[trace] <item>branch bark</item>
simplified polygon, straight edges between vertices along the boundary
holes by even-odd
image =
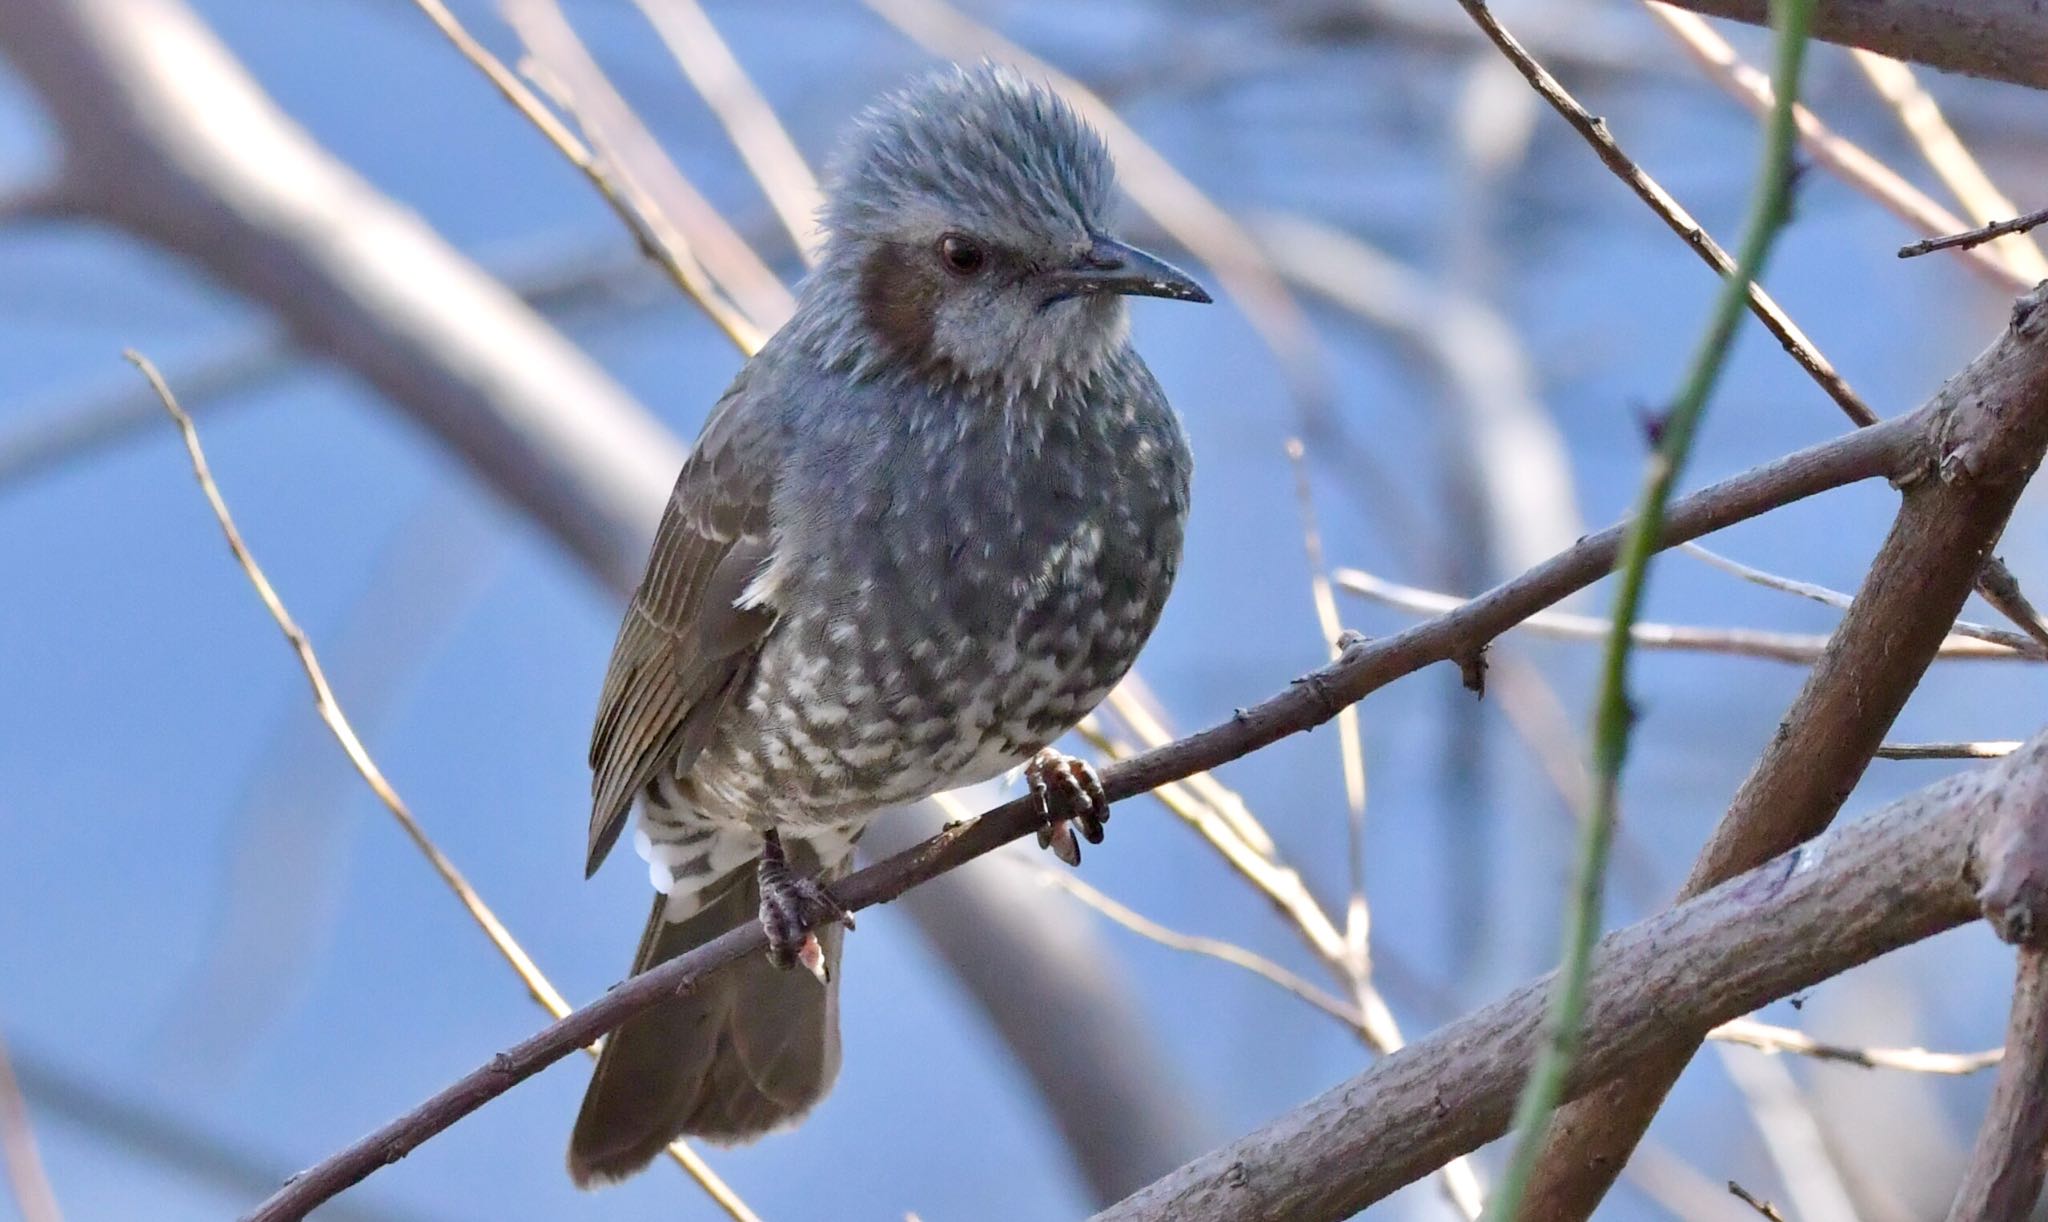
[[[2037,775],[2032,786],[2019,782],[2009,787],[1985,840],[1990,855],[1978,897],[1985,916],[2002,938],[2021,945],[2006,1040],[2007,1051],[1969,1165],[1949,1213],[1949,1222],[2018,1222],[2031,1216],[2041,1195],[2048,1144],[2048,827],[2038,815],[2048,804],[2048,782]]]
[[[1905,481],[1901,511],[1854,601],[1765,753],[1739,791],[1698,860],[1680,896],[1687,899],[1824,830],[1856,783],[1963,607],[2048,441],[2048,285],[2018,300],[2006,331],[1929,404],[1934,462]],[[1526,1203],[1527,1216],[1549,1219],[1588,1217],[1607,1190],[1706,1031],[1673,1028],[1669,1040],[1630,1074],[1560,1112]]]
[[[1988,768],[1951,777],[1769,861],[1755,870],[1601,940],[1590,985],[1585,1044],[1567,1089],[1573,1093],[1635,1067],[1666,1033],[1724,1021],[1898,947],[1966,922],[1979,910],[1975,882],[1986,874],[1990,836],[2009,788],[2038,790],[2048,769],[2048,731],[2022,752]],[[1097,1216],[1095,1222],[1215,1222],[1275,1218],[1306,1222],[1347,1217],[1506,1130],[1516,1093],[1538,1049],[1550,980],[1548,976],[1444,1028],[1233,1144],[1213,1152]],[[2039,823],[2048,813],[2036,801],[2027,816]]]
[[[1824,0],[1818,6],[1814,35],[1822,40],[1860,47],[1944,70],[2011,82],[2039,89],[2048,87],[2048,9],[2027,0]],[[1678,7],[1758,25],[1768,24],[1768,0],[1666,0]]]
[[[2008,1055],[2001,1064],[1988,1115],[1980,1131],[1964,1181],[1952,1205],[1948,1222],[2019,1222],[2030,1217],[2041,1195],[2044,1154],[2048,1154],[2048,952],[2030,948],[2021,951],[2007,1034]]]
[[[0,51],[44,104],[61,140],[60,180],[53,190],[69,214],[104,222],[176,253],[274,313],[296,342],[353,370],[463,459],[488,487],[541,528],[607,588],[624,597],[638,583],[657,516],[687,450],[679,440],[552,327],[418,220],[323,151],[273,103],[196,16],[178,0],[8,0],[0,3]],[[1121,982],[1109,971],[1072,971],[1078,947],[1095,940],[1086,916],[1015,891],[985,891],[945,881],[914,896],[906,907],[992,1019],[1006,994],[987,992],[982,983],[1011,975],[1040,981],[1062,1012],[1096,1015],[1096,1034],[1116,1055],[1087,1060],[1084,1046],[1020,1045],[1017,1055],[1064,1130],[1104,1133],[1097,1150],[1071,1151],[1097,1201],[1112,1200],[1195,1148],[1180,1144],[1189,1110]],[[1148,1114],[1145,1129],[1106,1133],[1119,1117]]]

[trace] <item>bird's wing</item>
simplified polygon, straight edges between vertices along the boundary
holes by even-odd
[[[681,472],[662,518],[646,574],[624,618],[604,684],[590,750],[593,794],[587,872],[594,871],[618,837],[634,797],[663,767],[682,775],[705,745],[718,715],[745,680],[777,613],[771,605],[736,606],[736,600],[772,556],[770,503],[781,451],[780,423],[758,405],[745,403],[745,375],[719,404]]]

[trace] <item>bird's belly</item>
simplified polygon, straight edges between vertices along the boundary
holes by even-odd
[[[693,784],[707,806],[784,823],[835,822],[997,776],[1061,735],[1100,702],[1128,668],[1149,625],[1140,599],[1118,599],[1108,607],[1088,589],[1040,589],[996,632],[927,616],[894,632],[871,620],[846,617],[786,624],[764,650],[754,679],[692,770]]]

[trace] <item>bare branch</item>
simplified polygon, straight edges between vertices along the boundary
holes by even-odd
[[[1964,221],[1858,145],[1833,130],[1802,103],[1794,108],[1803,148],[1818,162],[1922,233],[1940,234],[1964,227]],[[1645,8],[1719,86],[1757,114],[1767,113],[1774,95],[1767,75],[1746,62],[1707,21],[1693,13],[1651,0]],[[2003,291],[2022,291],[2043,277],[2025,274],[2013,261],[1997,251],[1980,251],[1966,262]]]
[[[1609,131],[1605,120],[1593,115],[1498,22],[1484,0],[1458,0],[1462,7],[1532,86],[1591,146],[1599,159],[1717,274],[1725,279],[1736,271],[1733,259],[1680,204],[1623,151]],[[1868,426],[1878,418],[1768,293],[1752,280],[1748,290],[1749,308],[1781,345],[1853,422]]]
[[[2042,209],[1966,231],[1916,242],[1903,247],[1897,253],[1899,258],[1910,258],[1941,250],[1971,248],[2007,235],[2028,232],[2048,221],[2048,209]]]
[[[1344,927],[1346,960],[1351,974],[1361,981],[1370,979],[1370,910],[1366,894],[1365,849],[1368,785],[1359,712],[1355,704],[1342,709],[1337,718],[1340,757],[1347,807],[1347,845],[1348,897]],[[1340,658],[1346,646],[1346,635],[1336,603],[1314,503],[1313,491],[1300,438],[1289,438],[1285,448],[1293,470],[1313,606],[1331,662]]]
[[[1986,759],[2002,757],[2017,749],[2021,743],[2014,740],[1984,740],[1978,741],[1916,743],[1884,743],[1876,752],[1876,758],[1898,760],[1963,759]]]
[[[2048,285],[2018,300],[2004,335],[1939,395],[1938,457],[1924,475],[1904,483],[1902,506],[1860,592],[1780,727],[1699,857],[1682,893],[1691,896],[1824,830],[1856,783],[1953,624],[2048,441]],[[1674,1026],[1672,1038],[1624,1080],[1610,1084],[1566,1110],[1529,1199],[1537,1217],[1583,1218],[1595,1207],[1698,1043]]]
[[[1818,7],[1814,37],[1831,42],[1860,47],[1939,69],[2007,81],[2036,88],[2048,88],[2048,12],[2026,0],[1833,0]],[[1769,0],[1672,0],[1680,6],[1702,13],[1760,25],[1767,24]]]
[[[1929,164],[1968,214],[1980,222],[2011,215],[2018,211],[2010,198],[1995,185],[1946,118],[1934,97],[1921,85],[1913,69],[1902,61],[1860,48],[1851,55],[1878,93],[1891,105],[1900,122]],[[1992,253],[2002,257],[2026,286],[2048,277],[2048,259],[2033,240],[2016,234],[1994,246]]]
[[[1748,1206],[1758,1215],[1772,1222],[1786,1222],[1784,1215],[1771,1203],[1757,1197],[1738,1182],[1731,1180],[1727,1186],[1729,1193]]]
[[[1269,959],[1227,940],[1186,934],[1153,921],[1078,878],[1073,872],[1040,865],[1033,865],[1034,878],[1043,885],[1066,892],[1077,901],[1137,935],[1167,948],[1214,959],[1257,975],[1362,1035],[1365,1030],[1365,1019],[1359,1010]]]
[[[1823,1043],[1796,1029],[1771,1025],[1746,1017],[1721,1024],[1708,1034],[1710,1039],[1740,1045],[1768,1053],[1789,1053],[1829,1062],[1934,1075],[1964,1076],[1998,1065],[2004,1054],[2003,1047],[1969,1054],[1937,1053],[1918,1048],[1863,1047]]]
[[[616,90],[553,0],[501,0],[502,12],[528,51],[522,66],[581,127],[593,150],[593,164],[630,203],[633,211],[666,248],[656,256],[664,265],[687,271],[690,258],[709,278],[709,287],[677,280],[686,291],[710,310],[723,305],[739,311],[739,320],[713,317],[744,352],[753,353],[794,308],[793,298],[786,286],[679,169]]]
[[[706,269],[684,238],[657,209],[650,208],[631,183],[622,183],[513,73],[467,31],[440,0],[414,0],[418,7],[462,55],[485,74],[498,91],[552,143],[572,165],[582,172],[644,249],[734,342],[752,351],[763,338],[757,326],[741,314],[711,281]]]
[[[1704,1030],[1880,954],[1971,920],[1979,910],[1971,879],[1988,851],[1981,843],[2014,782],[2039,783],[2048,767],[2048,732],[2011,758],[1927,787],[1655,916],[1608,935],[1595,955],[1585,1045],[1567,1090],[1575,1093],[1618,1074],[1632,1074],[1667,1027]],[[1281,1217],[1303,1222],[1349,1217],[1426,1173],[1447,1158],[1473,1149],[1503,1132],[1538,1045],[1551,978],[1547,976],[1447,1026],[1233,1143],[1222,1146],[1096,1217],[1098,1222],[1218,1222]]]
[[[1716,241],[1660,186],[1625,153],[1611,135],[1604,120],[1593,116],[1497,21],[1484,0],[1459,0],[1460,4],[1531,85],[1590,144],[1603,163],[1637,194],[1697,255],[1724,278],[1734,273],[1734,263]],[[1877,416],[1759,284],[1749,284],[1750,309],[1793,358],[1858,426],[1869,427]],[[2016,583],[1997,557],[1986,557],[1979,593],[2044,647],[2048,647],[2048,624],[2018,597]],[[1684,5],[1713,12],[1714,1]],[[1826,14],[1821,14],[1817,32],[1827,29]]]
[[[2007,1033],[2007,1047],[2014,1052],[2001,1067],[1989,1110],[1980,1132],[1971,1159],[1948,1216],[1950,1222],[2016,1222],[2031,1216],[2041,1195],[2044,1156],[2048,1156],[2048,952],[2029,947],[2021,951]]]
[[[2009,1055],[2001,1065],[1988,1112],[1949,1215],[1950,1222],[2015,1222],[2031,1216],[2041,1194],[2048,1143],[2048,836],[2048,781],[2036,773],[2020,772],[2008,787],[1985,840],[1987,856],[1978,897],[1983,913],[2001,937],[2021,947],[2006,1039]],[[2039,744],[2031,742],[2009,758],[2020,761],[2040,758]]]
[[[1822,635],[1639,622],[1631,626],[1631,636],[1638,648],[1719,653],[1806,664],[1822,657],[1829,638]],[[1397,608],[1423,614],[1440,614],[1463,603],[1455,596],[1398,584],[1354,568],[1340,568],[1333,573],[1336,585],[1347,592]],[[1547,610],[1525,619],[1516,628],[1538,634],[1572,640],[1599,641],[1611,630],[1607,619]],[[2039,661],[2047,659],[2029,639],[2006,633],[2027,647],[2027,653],[2010,646],[1956,635],[1944,640],[1936,656],[1948,659]]]
[[[785,129],[696,0],[634,0],[700,96],[713,111],[806,262],[814,261],[823,236],[817,224],[823,201],[816,179]]]

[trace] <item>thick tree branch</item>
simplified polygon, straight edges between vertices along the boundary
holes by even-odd
[[[1817,9],[1815,38],[1860,47],[1948,71],[2007,81],[2035,88],[2048,88],[2048,9],[2030,0],[1822,0]],[[1768,0],[1667,0],[1678,7],[1758,25],[1768,22]]]
[[[1111,765],[1102,772],[1105,790],[1117,801],[1222,764],[1326,721],[1373,690],[1435,662],[1474,657],[1515,622],[1604,577],[1615,562],[1626,523],[1588,536],[1572,548],[1457,610],[1389,638],[1355,644],[1337,661],[1294,682],[1288,689],[1210,729]],[[692,987],[712,970],[766,948],[760,927],[752,922],[614,988],[602,998],[496,1058],[429,1101],[295,1179],[248,1217],[263,1220],[292,1219],[410,1151],[512,1086],[595,1039],[658,1000]],[[1841,485],[1884,474],[1898,480],[1926,471],[1932,452],[1925,431],[1944,415],[1926,408],[1777,460],[1681,499],[1669,511],[1661,545],[1665,547]],[[833,890],[851,912],[889,900],[1036,829],[1042,817],[1034,800],[1022,797],[855,874]]]
[[[2044,1155],[2048,1155],[2048,952],[2027,947],[2021,951],[2007,1034],[2008,1055],[2001,1064],[1992,1100],[1963,1181],[1948,1216],[1950,1222],[2018,1222],[2031,1216],[2041,1194]]]
[[[1675,907],[1603,938],[1594,963],[1584,1047],[1568,1088],[1572,1092],[1632,1068],[1665,1032],[1711,1026],[1905,944],[1967,921],[1979,910],[1975,887],[1991,848],[1986,837],[2009,785],[2038,786],[2048,765],[2048,732],[2023,752],[1988,768],[1946,779]],[[1305,1222],[1346,1217],[1505,1131],[1516,1093],[1537,1050],[1550,981],[1547,976],[1450,1025],[1231,1145],[1210,1153],[1098,1216],[1096,1222],[1213,1222],[1274,1218]],[[2029,816],[2048,818],[2037,803]]]
[[[2048,285],[2018,300],[2005,334],[1934,398],[1931,438],[1939,449],[1934,466],[1906,483],[1900,512],[1859,593],[1768,748],[1705,847],[1681,894],[1688,898],[1825,829],[1863,772],[1963,606],[2048,440]],[[1704,1034],[1681,1031],[1630,1074],[1562,1112],[1528,1201],[1529,1217],[1584,1218],[1595,1208]]]
[[[1985,916],[2002,937],[2021,946],[2007,1033],[2007,1051],[1969,1166],[1949,1213],[1949,1222],[2015,1222],[2031,1217],[2040,1197],[2048,1148],[2048,827],[2035,815],[2048,805],[2048,780],[2035,774],[2030,785],[2021,777],[2004,792],[1997,816],[1986,836],[1987,865],[1978,897]]]

